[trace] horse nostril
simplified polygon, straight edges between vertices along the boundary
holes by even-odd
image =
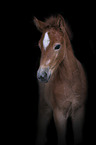
[[[42,81],[40,82],[46,82],[44,83],[48,82],[49,78],[50,80],[50,73],[49,68],[44,69],[40,68],[39,69],[37,73],[37,76],[38,80]]]
[[[45,78],[47,77],[47,73],[46,72],[42,72],[42,77]]]
[[[47,73],[46,72],[42,72],[41,76],[40,74],[40,79],[43,80],[47,79]]]

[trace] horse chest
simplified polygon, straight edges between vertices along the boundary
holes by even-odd
[[[48,84],[47,83],[43,89],[43,95],[44,99],[48,105],[49,106],[52,108],[52,89],[51,85]]]
[[[71,86],[72,85],[67,83],[63,83],[59,84],[57,82],[54,86],[53,91],[53,98],[56,105],[62,108],[63,107],[65,106],[66,102],[71,102],[72,104],[72,100],[73,96],[72,94],[73,94]]]

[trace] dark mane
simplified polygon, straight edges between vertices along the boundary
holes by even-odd
[[[54,27],[58,28],[57,21],[57,17],[56,16],[52,16],[46,19],[45,20],[46,27]]]
[[[57,21],[58,15],[56,16],[52,16],[46,19],[45,20],[45,28],[49,28],[53,27],[57,29],[58,28],[60,27],[58,26]],[[72,33],[69,26],[67,22],[63,19],[65,29],[70,39],[72,39],[73,35],[72,37]]]

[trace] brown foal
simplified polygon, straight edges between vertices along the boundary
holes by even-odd
[[[74,135],[74,140],[76,145],[80,142],[82,141],[82,131],[84,116],[84,111],[86,98],[87,90],[87,85],[86,76],[83,68],[81,64],[74,55],[70,41],[71,33],[64,19],[61,15],[56,16],[58,17],[53,17],[53,16],[49,18],[44,22],[41,21],[36,18],[34,18],[34,22],[37,28],[42,34],[41,38],[39,42],[39,46],[41,50],[41,55],[40,66],[37,72],[37,77],[39,81],[39,90],[40,95],[39,102],[39,108],[38,125],[37,144],[40,145],[44,145],[46,141],[46,135],[47,127],[51,117],[52,117],[53,114],[55,124],[56,126],[58,138],[58,145],[66,145],[66,141],[65,137],[66,129],[67,118],[70,116],[72,120],[73,129]]]

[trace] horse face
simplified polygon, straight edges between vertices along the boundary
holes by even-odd
[[[47,80],[49,80],[51,76],[55,71],[56,70],[63,59],[64,57],[64,37],[62,36],[63,34],[57,29],[52,28],[48,30],[47,30],[44,32],[43,33],[39,42],[39,46],[41,50],[41,55],[40,66],[37,72],[37,76],[38,80],[42,81],[40,82],[45,82],[45,83],[49,81]]]

